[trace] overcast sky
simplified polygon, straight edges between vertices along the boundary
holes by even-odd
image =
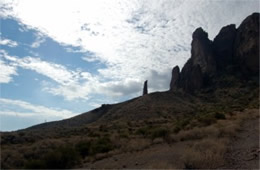
[[[117,0],[9,0],[1,0],[0,5],[1,28],[0,53],[0,83],[1,87],[0,102],[1,130],[16,130],[47,121],[58,120],[70,117],[92,109],[104,103],[113,103],[123,101],[141,95],[143,81],[148,80],[148,92],[168,90],[171,76],[171,69],[176,65],[183,66],[185,62],[190,56],[191,33],[199,26],[209,33],[209,38],[213,39],[223,26],[233,23],[238,26],[243,19],[254,12],[259,12],[259,0]]]

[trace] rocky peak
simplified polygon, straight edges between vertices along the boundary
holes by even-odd
[[[180,77],[180,71],[179,66],[175,66],[172,71],[172,77],[170,85],[170,91],[173,91],[177,89],[179,85]]]
[[[247,76],[250,75],[258,75],[259,73],[259,26],[260,14],[258,13],[253,13],[253,14],[247,17],[241,24],[238,28],[234,44],[234,61],[238,66],[242,73]]]
[[[216,69],[216,65],[215,60],[213,56],[212,47],[212,43],[208,38],[208,34],[201,28],[199,28],[195,30],[192,36],[193,38],[192,42],[191,57],[193,65],[200,65],[202,72],[210,75],[214,73]]]
[[[147,84],[148,80],[147,79],[144,83],[143,90],[143,95],[149,94],[148,93],[148,89]]]
[[[221,70],[225,69],[228,66],[232,63],[233,53],[233,45],[235,40],[236,34],[236,29],[235,24],[230,24],[232,25],[228,25],[222,28],[219,33],[215,38],[213,42],[213,50],[217,66],[218,69]]]
[[[200,26],[199,28],[198,28],[193,32],[192,37],[194,39],[208,39],[208,33],[204,31]]]

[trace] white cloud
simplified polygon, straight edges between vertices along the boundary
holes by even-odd
[[[2,60],[2,56],[0,54],[0,69],[1,67],[0,76],[0,84],[3,83],[8,83],[12,81],[12,76],[14,75],[18,75],[16,71],[16,67],[13,66],[8,64]]]
[[[14,69],[14,70],[18,67],[25,69],[31,70],[36,72],[47,77],[56,82],[56,84],[49,82],[42,82],[43,90],[48,92],[54,95],[61,96],[68,100],[81,99],[88,100],[92,94],[99,94],[111,96],[118,96],[127,95],[135,93],[139,90],[139,83],[140,83],[138,79],[133,79],[127,78],[123,81],[108,81],[104,82],[98,75],[95,76],[88,72],[82,71],[79,69],[71,70],[62,65],[44,61],[39,58],[34,58],[29,56],[21,58],[15,56],[11,56],[3,50],[0,50],[0,55],[9,62],[11,66],[3,64],[3,68],[9,67]],[[11,74],[12,73],[8,74],[9,82],[12,74],[16,74],[16,72]],[[3,73],[7,75],[7,71]]]
[[[12,75],[17,75],[16,68],[12,66],[6,65],[1,59],[0,61],[0,66],[1,70],[0,75],[0,83],[10,83],[8,82],[12,81]]]
[[[29,69],[37,72],[50,78],[60,84],[65,85],[71,84],[78,79],[77,78],[78,74],[77,73],[72,71],[68,71],[64,66],[58,64],[46,62],[47,61],[42,61],[42,60],[38,58],[29,57],[25,57],[21,59],[18,59],[17,63],[19,67],[21,67],[25,69]]]
[[[0,98],[0,104],[1,108],[0,115],[16,116],[21,117],[31,117],[33,116],[38,117],[57,118],[68,118],[73,116],[77,114],[72,112],[71,111],[57,108],[49,108],[42,106],[38,105],[34,105],[25,101],[8,99],[4,98]]]
[[[18,43],[15,41],[8,39],[0,39],[0,45],[5,45],[10,47],[14,47],[18,46]]]
[[[45,36],[41,34],[37,34],[36,37],[36,39],[31,45],[32,48],[36,48],[40,47],[40,45],[46,41]]]

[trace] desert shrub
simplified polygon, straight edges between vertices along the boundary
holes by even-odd
[[[31,160],[27,162],[24,168],[27,169],[43,169],[45,166],[45,162],[42,160]]]
[[[150,132],[150,128],[148,127],[142,127],[140,128],[136,131],[137,136],[138,135],[148,136]]]
[[[106,125],[100,125],[99,127],[99,131],[104,132],[108,132],[108,129]]]
[[[178,133],[181,129],[181,127],[179,126],[175,126],[173,130],[174,133]]]
[[[226,119],[225,114],[221,113],[215,113],[215,118],[218,119]]]
[[[175,125],[173,131],[174,133],[178,133],[181,129],[182,130],[190,123],[191,119],[192,118],[186,118],[178,120],[175,122]]]
[[[192,146],[186,149],[183,153],[183,160],[185,168],[186,169],[208,169],[217,168],[224,163],[224,154],[226,151],[227,140],[223,139],[217,139],[211,138],[213,139],[204,139],[199,141]]]
[[[73,148],[69,146],[63,146],[47,153],[40,159],[36,160],[32,160],[28,161],[25,165],[25,168],[30,169],[59,169],[70,168],[74,166],[79,160],[78,154],[77,153],[74,148]]]
[[[166,138],[169,134],[169,130],[168,130],[164,128],[155,128],[157,129],[153,129],[151,132],[151,137],[152,139],[159,138],[159,137]]]
[[[1,151],[0,149],[1,155],[1,160],[0,167],[1,167],[0,169],[13,169],[22,168],[24,165],[24,160],[23,156],[19,151],[18,153],[17,148],[14,147],[9,149],[3,149],[2,145],[1,147]]]
[[[127,131],[120,131],[119,136],[121,138],[129,138],[129,135]]]
[[[26,133],[19,131],[21,132],[18,132],[19,137],[20,136],[24,136],[25,134]]]
[[[99,138],[91,143],[90,154],[93,155],[97,154],[98,153],[104,153],[109,151],[113,149],[113,145],[110,139],[111,138],[105,137],[101,137],[103,138]]]
[[[79,152],[79,153],[83,158],[89,155],[91,146],[91,142],[89,141],[79,141],[81,142],[77,143],[75,147],[77,152]]]
[[[89,131],[88,136],[91,137],[100,137],[100,134],[93,131]]]
[[[45,162],[46,168],[70,168],[76,163],[77,163],[79,158],[75,149],[69,146],[64,146],[66,147],[61,147],[51,152],[50,152],[44,156],[44,160]]]
[[[215,114],[209,113],[207,114],[202,114],[197,117],[199,118],[197,118],[200,123],[205,126],[212,125],[210,124],[216,123],[216,121]]]
[[[69,146],[65,147],[62,147],[57,149],[52,152],[48,153],[44,158],[46,165],[47,168],[69,168],[73,166],[78,160],[78,156],[77,153],[74,148],[73,148]]]

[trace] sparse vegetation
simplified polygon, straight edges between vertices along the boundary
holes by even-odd
[[[211,139],[206,138],[196,142],[191,146],[185,150],[184,149],[183,158],[185,169],[206,169],[219,168],[219,166],[223,165],[224,161],[224,154],[226,150],[227,140],[214,138],[209,138]]]
[[[51,151],[44,155],[41,159],[35,160],[30,160],[25,164],[25,168],[28,169],[60,169],[65,168],[65,169],[73,167],[79,160],[79,158],[76,151],[75,151],[73,147],[67,146],[63,146]]]
[[[1,168],[7,169],[22,168],[32,169],[47,168],[76,168],[84,162],[96,161],[115,154],[144,151],[148,148],[158,145],[167,144],[174,145],[178,143],[188,143],[181,154],[181,162],[185,168],[212,168],[216,167],[223,162],[222,158],[226,148],[229,138],[238,132],[241,122],[245,119],[257,117],[245,108],[255,109],[259,109],[258,96],[259,88],[253,87],[245,90],[243,86],[235,88],[231,86],[231,89],[218,89],[210,93],[202,91],[195,96],[191,97],[178,91],[178,97],[169,96],[171,101],[167,104],[163,103],[167,108],[161,108],[153,114],[153,110],[146,110],[148,116],[137,120],[127,117],[126,120],[114,120],[109,123],[99,122],[84,126],[75,128],[55,128],[49,132],[42,133],[38,130],[7,133],[1,133]],[[165,168],[173,166],[168,163],[165,163]],[[187,108],[183,107],[184,103]]]

